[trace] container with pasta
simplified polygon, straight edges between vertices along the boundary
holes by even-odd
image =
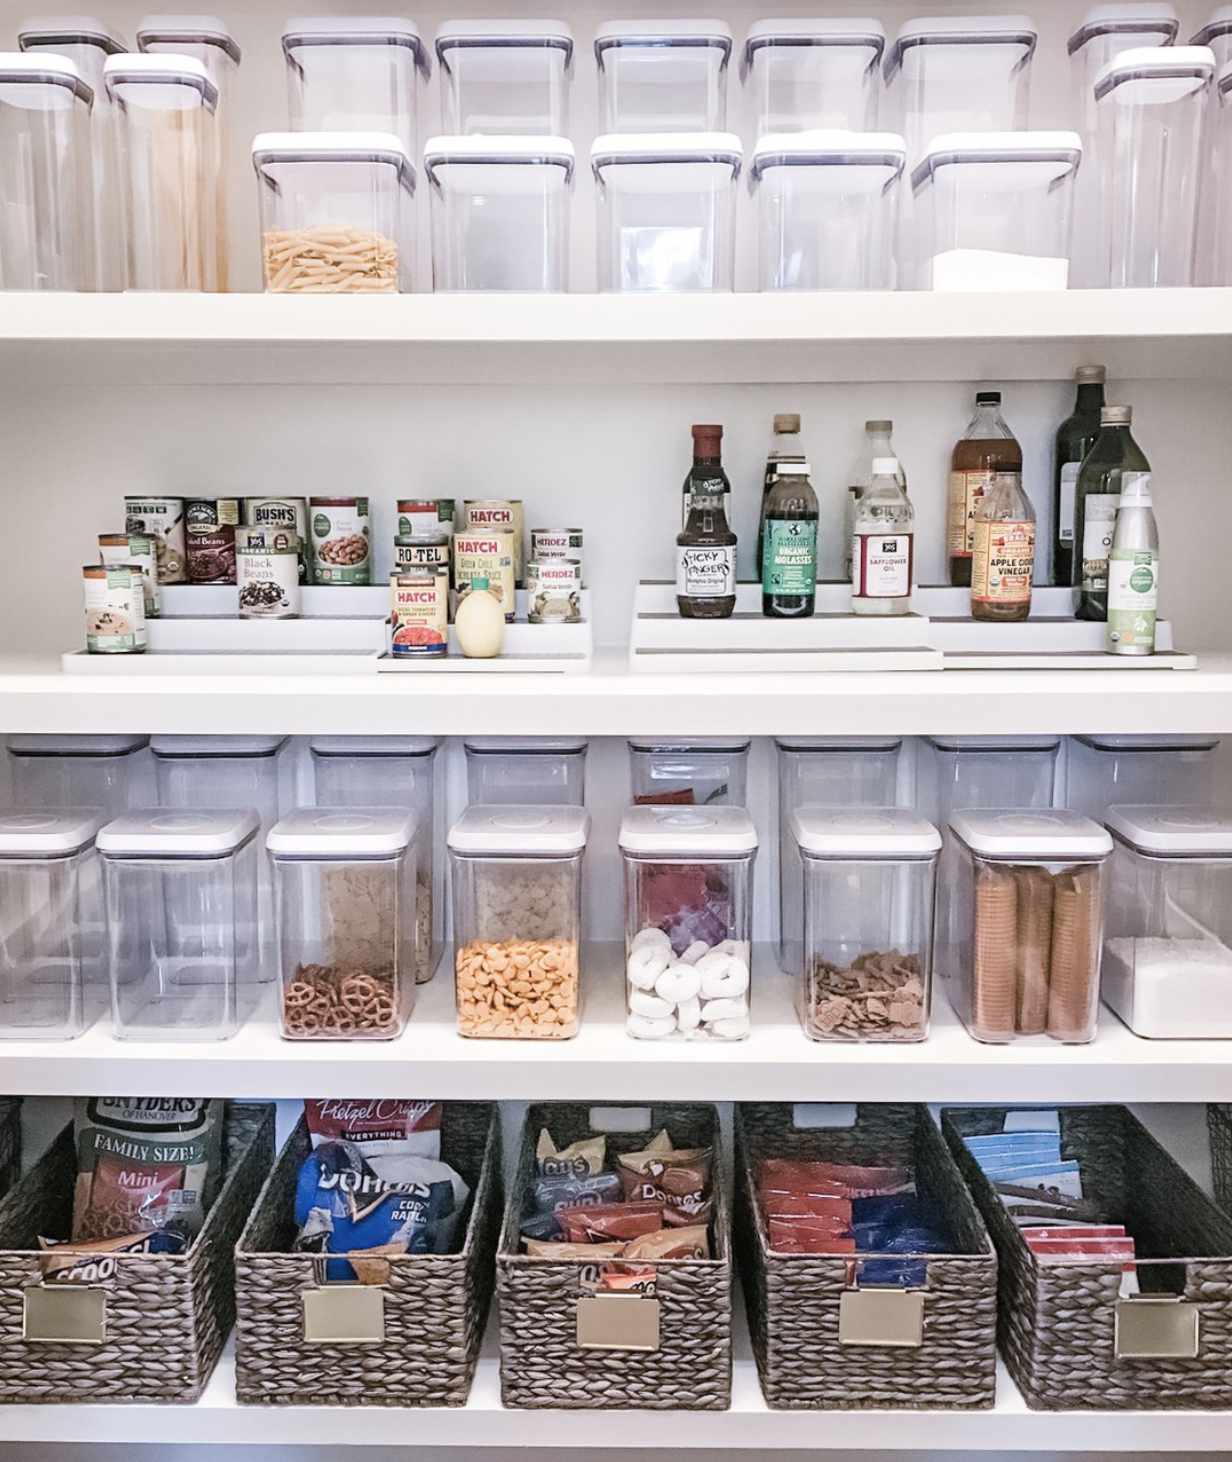
[[[938,904],[937,967],[947,980],[952,1004],[972,1035],[984,1043],[1008,1043],[1029,1036],[1076,1044],[1090,1042],[1096,1035],[1103,924],[1103,865],[1113,846],[1107,830],[1074,811],[992,811],[956,812],[950,823],[942,890]]]

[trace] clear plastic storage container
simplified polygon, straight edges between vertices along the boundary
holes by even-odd
[[[204,1041],[230,1038],[251,1012],[255,1001],[257,966],[257,868],[259,853],[257,813],[249,810],[179,811],[152,809],[127,813],[107,824],[96,837],[104,872],[108,937],[108,964],[114,1033],[122,1039]]]
[[[298,16],[288,21],[281,38],[286,65],[290,124],[293,131],[316,132],[354,131],[396,134],[408,158],[417,157],[418,82],[429,75],[428,53],[415,23],[400,16]]]
[[[727,124],[727,74],[733,43],[731,28],[721,21],[709,19],[654,19],[619,20],[602,25],[595,36],[594,51],[599,74],[600,132],[620,133],[701,132],[723,131]]]
[[[88,16],[48,16],[28,20],[18,32],[18,46],[25,53],[62,55],[71,60],[92,90],[91,145],[93,171],[95,287],[106,292],[124,288],[124,244],[122,225],[120,178],[116,164],[112,110],[104,82],[105,59],[128,51],[123,38],[101,19]]]
[[[1232,814],[1207,805],[1116,806],[1107,813],[1115,848],[1110,872],[1102,989],[1104,1001],[1136,1034],[1149,1038],[1232,1038]]]
[[[431,191],[433,283],[436,291],[479,291],[562,292],[567,290],[574,155],[573,145],[563,137],[459,136],[433,137],[426,146],[424,168]]]
[[[954,133],[934,138],[912,176],[916,238],[912,249],[920,288],[941,291],[1000,290],[1062,290],[1068,288],[1073,231],[1074,186],[1083,152],[1079,134],[1070,132]]]
[[[646,134],[603,135],[594,142],[591,157],[599,208],[597,227],[598,281],[600,290],[617,292],[730,291],[734,286],[734,258],[736,186],[743,154],[739,139],[733,133]]]
[[[226,244],[217,118],[218,88],[203,63],[188,56],[161,55],[113,56],[105,64],[106,88],[116,116],[126,249],[125,286],[129,290],[214,291],[224,287],[218,259]]]
[[[412,291],[416,235],[414,209],[416,172],[401,143],[392,133],[335,132],[321,133],[262,133],[253,140],[252,158],[258,181],[264,286],[267,292],[325,293],[334,292],[394,293]]]
[[[1232,286],[1232,61],[1221,66],[1216,79],[1209,123],[1207,182],[1199,201],[1199,250],[1198,283],[1212,286]]]
[[[449,832],[458,1031],[465,1037],[518,1039],[564,1039],[576,1035],[580,1020],[582,865],[590,824],[588,813],[578,807],[507,804],[470,806]]]
[[[310,745],[315,787],[315,802],[318,807],[399,807],[412,812],[416,822],[417,912],[416,979],[421,984],[431,979],[441,958],[444,923],[444,791],[439,785],[442,759],[438,754],[440,738],[415,736],[330,736],[313,738]]]
[[[776,740],[778,777],[780,964],[785,971],[800,973],[802,966],[803,888],[802,869],[791,824],[793,811],[804,806],[846,809],[894,807],[899,801],[899,772],[902,738],[840,738],[802,737]]]
[[[35,810],[93,807],[101,809],[109,819],[132,807],[142,797],[139,774],[142,753],[150,742],[147,736],[71,734],[63,735],[11,735],[7,742],[11,767],[13,800],[15,807]]]
[[[864,811],[801,806],[789,816],[789,830],[803,885],[803,912],[799,927],[790,931],[792,942],[802,947],[798,1010],[805,1033],[814,1041],[911,1042],[926,1039],[929,1030],[936,868],[943,840],[936,828],[913,812],[888,806]]]
[[[640,1040],[740,1040],[750,1035],[753,868],[758,839],[752,817],[743,807],[702,808],[634,806],[625,813],[618,836],[625,870],[627,1033]]]
[[[1060,1042],[1078,1044],[1094,1040],[1097,1026],[1103,927],[1103,865],[1113,845],[1105,828],[1069,810],[1038,811],[992,810],[959,812],[951,820],[943,883],[939,896],[938,966],[948,982],[953,1006],[973,1036],[981,1042],[1005,1044],[1022,1037],[1045,1036]]]
[[[1127,735],[1078,736],[1068,741],[1066,806],[1102,823],[1111,805],[1136,804],[1163,807],[1185,804],[1212,806],[1215,797],[1218,738],[1201,735]]]
[[[273,864],[278,925],[282,1035],[289,1039],[387,1040],[400,1036],[411,1013],[415,995],[417,911],[416,844],[418,833],[413,815],[402,809],[302,809],[285,816],[269,833],[266,843]]]
[[[559,20],[452,20],[437,31],[435,45],[440,77],[443,125],[447,132],[462,134],[568,137],[569,133],[569,94],[574,44],[571,27]]]
[[[934,824],[944,831],[955,812],[977,809],[986,810],[1010,806],[1023,810],[1050,810],[1056,801],[1060,738],[1047,736],[1003,737],[963,736],[928,738],[928,754],[923,758],[921,788]]]
[[[667,739],[628,741],[632,801],[644,805],[723,805],[744,806],[747,801],[747,770],[751,741],[747,738],[713,738]]]
[[[0,52],[0,288],[12,290],[94,290],[97,282],[91,117],[95,94],[74,63],[61,55]]]
[[[1215,75],[1215,54],[1205,47],[1163,47],[1122,51],[1098,74],[1094,89],[1098,119],[1096,154],[1098,200],[1095,224],[1096,248],[1092,286],[1120,288],[1187,287],[1195,282],[1198,201],[1204,166],[1207,106]]]
[[[1206,22],[1191,39],[1190,45],[1209,47],[1214,52],[1218,65],[1222,67],[1232,61],[1232,5],[1224,5],[1217,8]]]
[[[753,151],[749,179],[756,197],[758,245],[758,287],[763,290],[888,289],[895,283],[893,254],[898,213],[899,183],[906,159],[904,139],[894,134],[835,132],[802,132],[761,136]]]
[[[871,133],[877,127],[882,59],[887,41],[884,26],[878,21],[863,17],[832,19],[769,19],[756,22],[750,29],[745,42],[742,67],[755,110],[757,135],[831,128]]]
[[[566,737],[552,738],[502,737],[469,737],[464,741],[469,804],[585,805],[587,740]]]
[[[93,940],[97,938],[96,879],[89,875],[95,862],[94,839],[105,818],[96,808],[58,811],[0,813],[0,1039],[69,1039],[80,1034],[87,1024],[84,991]]]

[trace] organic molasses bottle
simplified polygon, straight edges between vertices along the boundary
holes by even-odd
[[[777,474],[764,506],[764,545],[761,569],[763,614],[767,617],[786,618],[812,617],[815,607],[817,567],[818,500],[809,480],[809,464],[799,461],[784,461],[777,464]]]

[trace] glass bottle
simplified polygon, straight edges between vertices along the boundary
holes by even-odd
[[[782,461],[776,465],[776,475],[764,505],[765,534],[762,567],[762,606],[765,617],[796,619],[813,616],[815,608],[817,568],[818,499],[809,479],[809,464],[801,461]]]
[[[1020,473],[992,474],[976,507],[971,568],[971,613],[973,620],[991,622],[1015,622],[1029,619],[1036,544],[1036,513],[1022,485]]]
[[[1101,432],[1081,467],[1077,485],[1075,520],[1076,543],[1081,545],[1081,593],[1076,617],[1087,621],[1106,622],[1108,611],[1108,565],[1124,473],[1150,473],[1150,464],[1131,435],[1132,407],[1105,406],[1101,414]]]
[[[1109,564],[1106,648],[1110,654],[1144,656],[1155,653],[1159,570],[1159,534],[1153,510],[1150,473],[1125,472],[1122,479],[1121,494]]]
[[[845,503],[843,578],[850,582],[852,569],[852,547],[857,502],[862,493],[870,485],[872,474],[872,463],[875,459],[894,457],[899,461],[899,479],[905,493],[907,489],[907,480],[894,448],[892,442],[893,421],[888,419],[866,420],[865,429],[867,439],[863,450],[853,467]]]
[[[1082,366],[1074,373],[1077,390],[1074,412],[1058,428],[1055,447],[1053,497],[1054,512],[1052,582],[1062,586],[1071,586],[1080,582],[1081,557],[1075,553],[1076,488],[1080,466],[1100,433],[1100,414],[1105,403],[1106,369],[1102,366]]]
[[[736,536],[729,526],[725,509],[729,483],[720,461],[722,430],[721,426],[693,426],[694,464],[686,483],[689,506],[683,530],[677,537],[676,568],[678,611],[683,618],[729,618],[734,612],[736,600]]]
[[[797,414],[779,414],[774,417],[772,438],[764,473],[757,546],[757,572],[761,575],[764,553],[764,537],[766,517],[766,503],[776,477],[779,464],[783,462],[801,462],[805,460],[798,440],[801,428],[801,417]]]
[[[1021,485],[1022,463],[1021,447],[1001,415],[1002,393],[989,391],[977,393],[975,415],[952,453],[947,522],[947,540],[951,585],[958,587],[971,587],[975,510],[992,477],[1016,474]]]
[[[852,550],[852,612],[859,615],[901,615],[910,613],[914,571],[914,509],[900,481],[900,465],[894,456],[873,460],[871,481],[857,503]]]

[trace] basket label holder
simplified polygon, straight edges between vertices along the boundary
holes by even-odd
[[[839,1323],[839,1345],[902,1349],[922,1347],[925,1291],[896,1288],[857,1288],[845,1289],[840,1298]]]
[[[1121,1297],[1115,1304],[1114,1353],[1117,1360],[1198,1359],[1200,1338],[1200,1313],[1197,1305],[1172,1296]]]
[[[381,1286],[357,1284],[326,1284],[302,1290],[304,1340],[308,1343],[359,1345],[382,1343],[385,1339],[385,1290]]]
[[[602,1294],[580,1297],[577,1302],[576,1323],[576,1344],[582,1349],[653,1352],[660,1349],[660,1303],[658,1299],[635,1294]]]
[[[90,1286],[38,1284],[23,1289],[23,1340],[32,1343],[100,1345],[106,1344],[107,1294],[103,1288]]]

